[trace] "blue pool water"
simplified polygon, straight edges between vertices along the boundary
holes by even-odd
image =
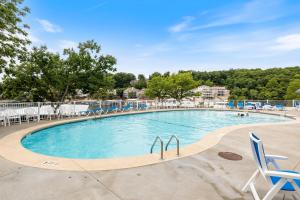
[[[280,122],[291,120],[283,117],[268,115],[250,113],[250,117],[238,117],[236,112],[216,111],[194,111],[176,111],[147,113],[112,117],[100,119],[89,120],[56,126],[38,131],[23,138],[22,143],[24,147],[34,152],[52,156],[71,158],[93,159],[98,158],[107,158],[133,156],[148,154],[153,141],[156,136],[161,136],[166,143],[171,134],[176,134],[179,139],[182,146],[194,143],[210,132],[222,127],[241,124]],[[157,145],[156,150],[160,147]]]

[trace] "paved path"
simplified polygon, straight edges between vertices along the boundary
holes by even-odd
[[[241,193],[241,188],[256,168],[251,155],[248,134],[249,131],[254,131],[263,139],[266,152],[273,154],[285,155],[289,157],[288,161],[281,162],[283,168],[291,169],[295,168],[300,172],[300,164],[296,165],[300,159],[300,124],[290,125],[278,125],[271,126],[257,127],[239,129],[225,136],[218,145],[204,152],[188,157],[153,165],[122,170],[82,172],[58,171],[34,168],[20,165],[0,158],[0,200],[116,200],[120,199],[129,200],[170,200],[231,199],[253,199],[249,193],[245,194]],[[243,156],[243,160],[239,161],[230,161],[219,157],[217,153],[223,151],[229,151],[234,152]],[[5,128],[0,127],[0,138],[18,129],[34,125],[32,124],[23,124]],[[264,194],[267,190],[264,180],[259,180],[257,184],[259,189],[260,194]],[[275,199],[282,199],[282,195],[278,195]]]

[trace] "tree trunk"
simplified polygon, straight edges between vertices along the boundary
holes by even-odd
[[[67,85],[67,86],[62,97],[61,98],[61,102],[65,102],[64,101],[69,89],[69,85]]]

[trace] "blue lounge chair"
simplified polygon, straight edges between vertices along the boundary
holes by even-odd
[[[104,110],[105,114],[106,113],[116,112],[120,110],[119,109],[116,105],[112,105],[112,106],[105,109]]]
[[[281,170],[279,166],[275,160],[284,160],[288,159],[287,157],[274,155],[265,155],[265,154],[262,142],[254,133],[250,133],[250,140],[252,151],[256,164],[258,168],[251,177],[242,190],[245,192],[250,189],[252,193],[255,200],[260,200],[260,199],[254,185],[257,177],[260,173],[267,181],[270,189],[264,197],[263,200],[270,200],[280,191],[291,192],[298,200],[300,197],[300,174],[295,171],[285,170]],[[275,168],[275,170],[269,170],[269,164],[272,164]]]
[[[97,108],[88,110],[87,113],[87,115],[91,115],[90,114],[94,115],[99,114],[101,114],[105,111],[101,108],[99,107]]]
[[[242,101],[238,101],[237,106],[238,109],[244,109],[244,102]]]
[[[147,103],[143,103],[138,105],[138,110],[145,110],[149,107],[145,104]]]
[[[234,101],[230,101],[228,104],[228,106],[230,109],[234,109]]]
[[[133,109],[132,105],[130,104],[126,104],[126,105],[122,107],[122,111],[129,111]]]
[[[275,106],[275,110],[280,110],[280,111],[284,110],[284,105],[282,104],[276,104]]]

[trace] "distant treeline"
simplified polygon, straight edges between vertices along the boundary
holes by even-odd
[[[219,71],[204,72],[196,71],[192,71],[193,79],[198,81],[202,84],[213,86],[213,85],[224,86],[231,91],[230,94],[231,94],[230,99],[251,99],[255,100],[260,99],[271,99],[275,100],[290,99],[295,99],[299,98],[299,94],[296,94],[295,91],[300,88],[300,67],[295,67],[280,68],[260,69],[235,69]]]

